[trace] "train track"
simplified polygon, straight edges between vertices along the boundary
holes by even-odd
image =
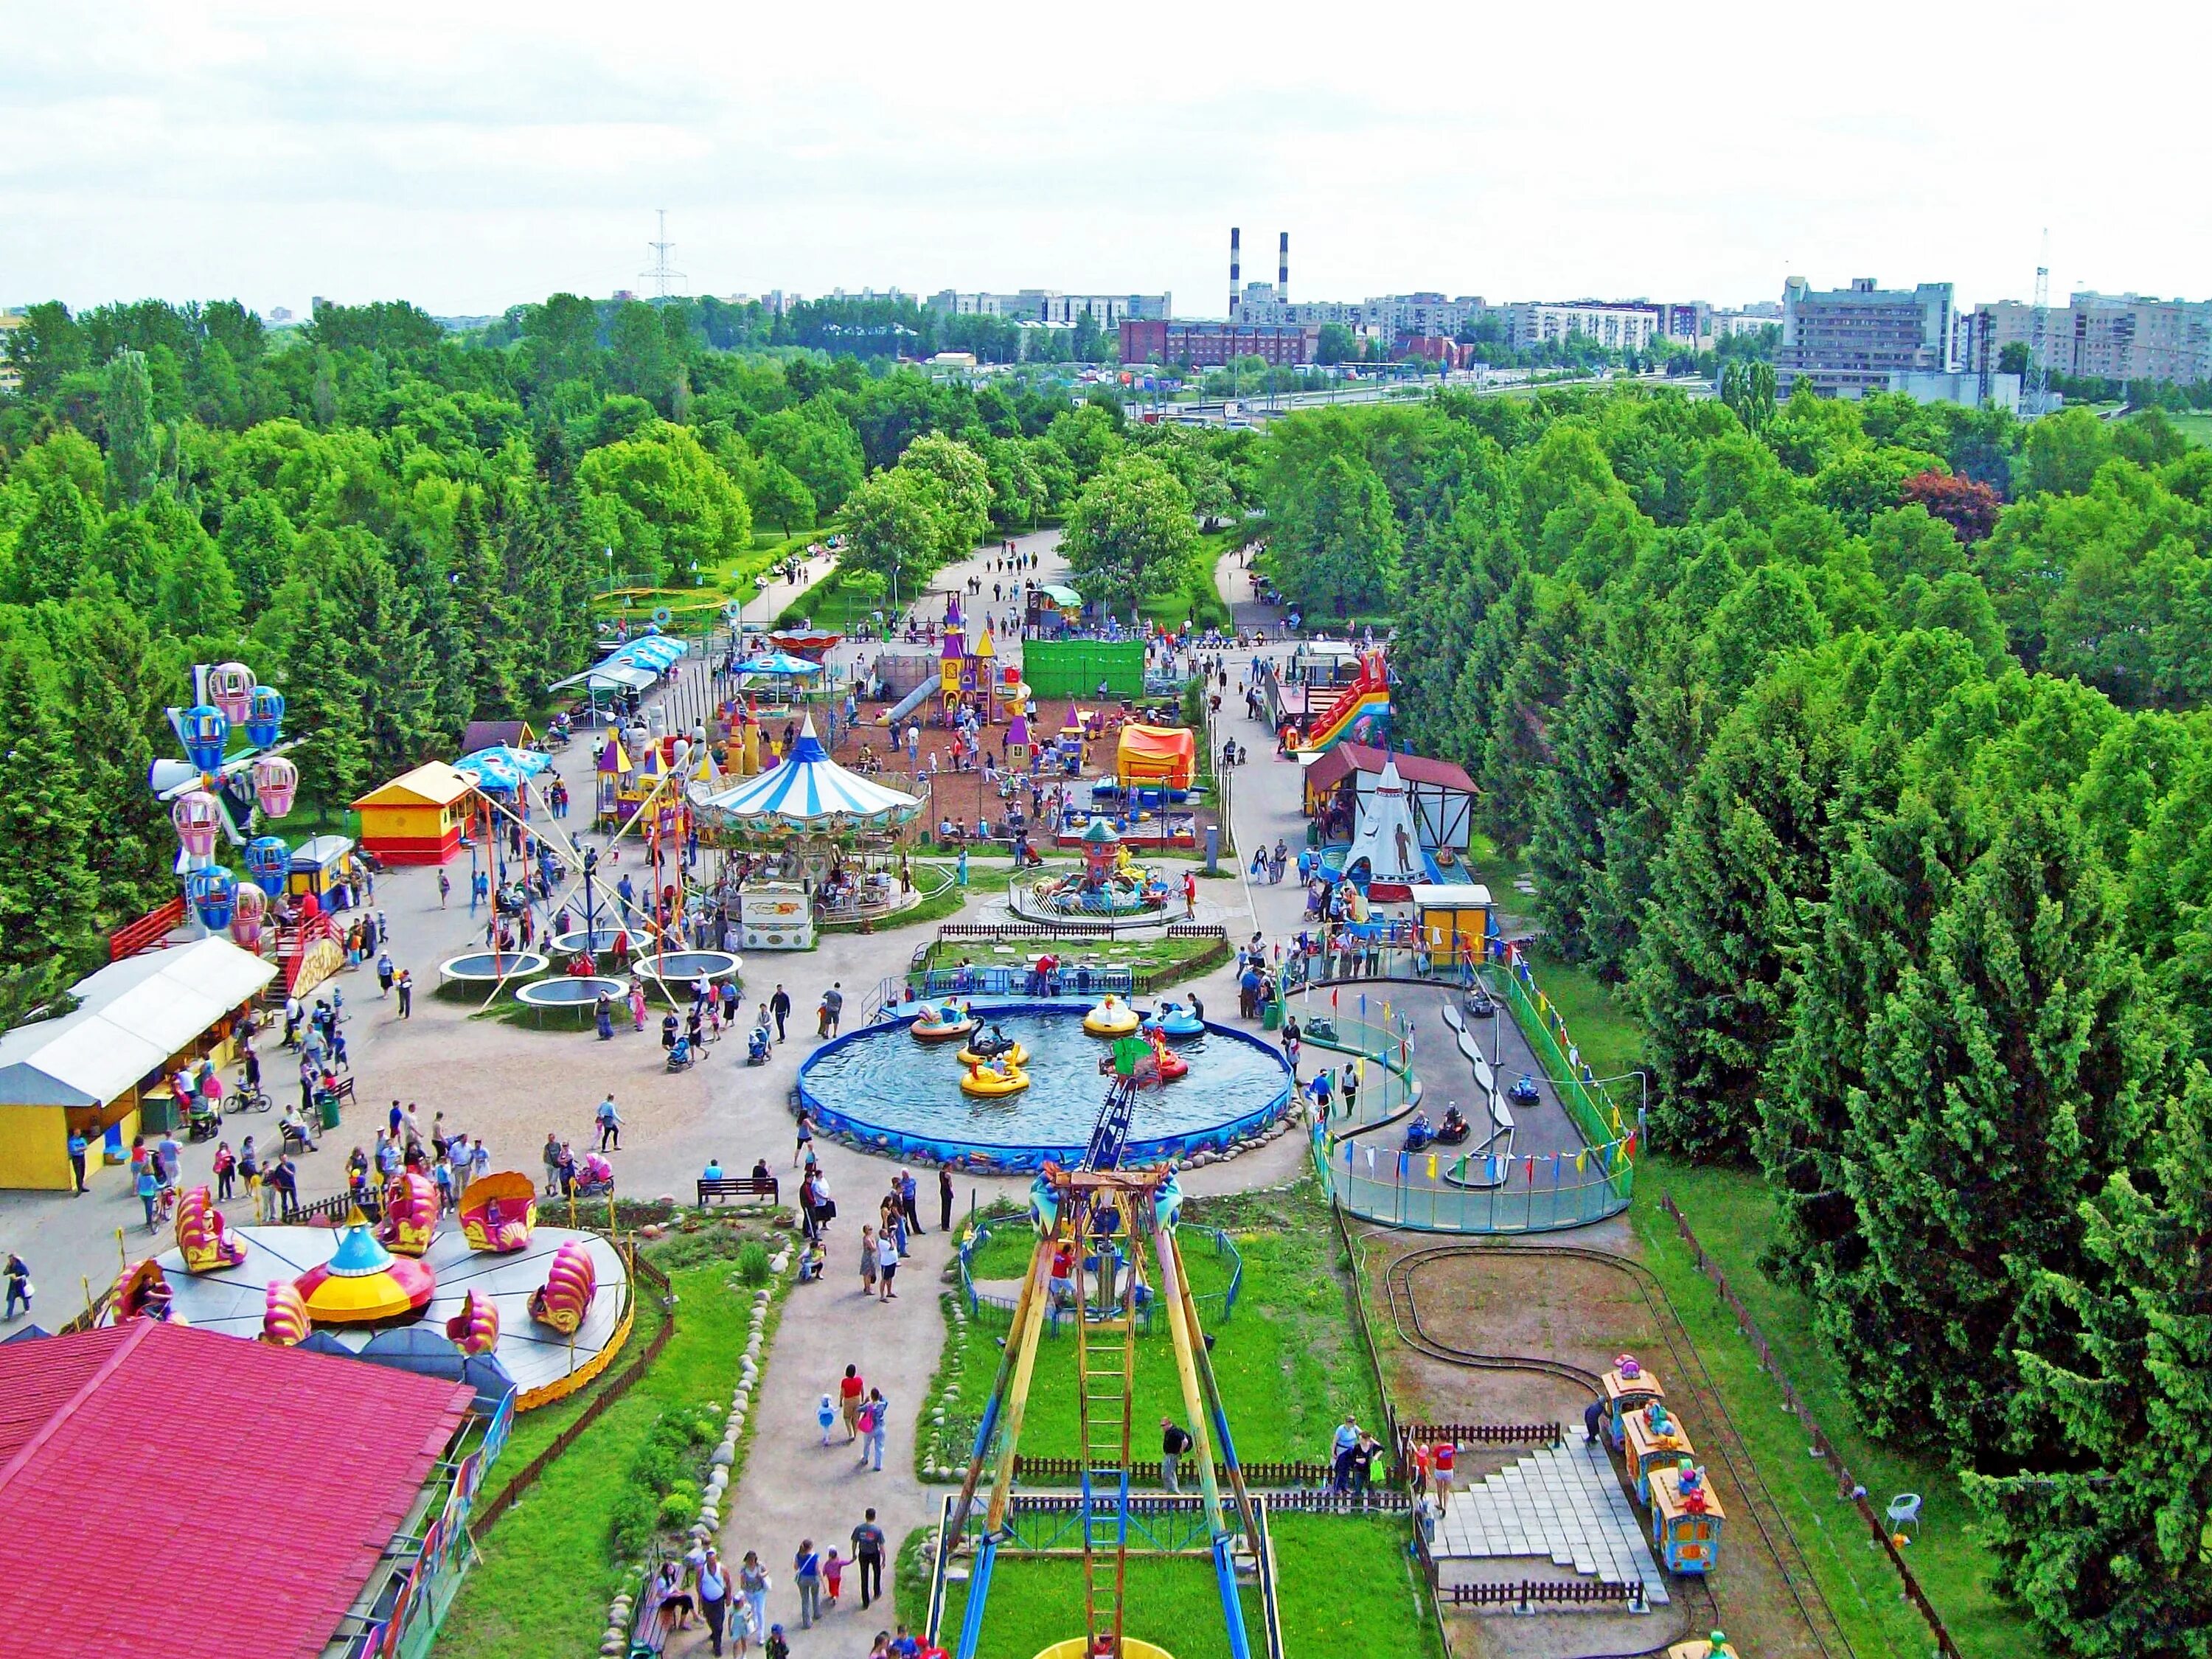
[[[1794,1533],[1761,1477],[1697,1348],[1656,1276],[1640,1263],[1609,1251],[1560,1244],[1457,1244],[1422,1249],[1392,1261],[1385,1274],[1386,1303],[1396,1334],[1410,1349],[1445,1363],[1472,1369],[1530,1371],[1568,1381],[1599,1398],[1603,1391],[1599,1373],[1546,1356],[1478,1352],[1443,1341],[1426,1330],[1413,1282],[1423,1267],[1456,1258],[1505,1257],[1583,1261],[1621,1273],[1636,1285],[1668,1358],[1670,1390],[1686,1385],[1687,1403],[1677,1391],[1672,1403],[1692,1405],[1686,1418],[1697,1424],[1698,1441],[1707,1456],[1725,1468],[1734,1486],[1744,1519],[1757,1531],[1808,1632],[1824,1659],[1855,1659],[1853,1649],[1814,1580]],[[1675,1581],[1705,1608],[1702,1617],[1714,1622],[1721,1618],[1711,1585],[1698,1577]],[[1586,1655],[1583,1659],[1632,1659],[1631,1655]],[[1640,1654],[1662,1653],[1664,1644]],[[1711,1628],[1693,1620],[1690,1629]]]

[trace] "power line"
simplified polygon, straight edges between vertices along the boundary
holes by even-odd
[[[640,277],[654,283],[656,296],[664,300],[671,295],[671,280],[684,280],[687,275],[673,267],[669,258],[674,245],[665,238],[665,209],[656,210],[659,223],[659,240],[648,241],[647,246],[654,256],[652,267],[640,273]]]

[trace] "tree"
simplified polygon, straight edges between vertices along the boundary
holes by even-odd
[[[834,515],[861,482],[866,471],[860,442],[851,426],[825,401],[815,400],[765,416],[753,428],[749,441],[757,454],[786,468],[811,491],[819,514]],[[791,365],[798,369],[805,361]]]
[[[1377,609],[1387,602],[1395,586],[1403,541],[1389,494],[1374,469],[1361,457],[1332,453],[1321,461],[1296,497],[1284,503],[1269,537],[1277,580],[1283,591],[1310,613],[1347,618],[1356,608]]]
[[[1325,324],[1321,326],[1316,356],[1316,362],[1327,365],[1340,364],[1356,358],[1358,346],[1351,330],[1341,324]]]
[[[1722,727],[1680,804],[1654,878],[1629,983],[1647,1026],[1646,1054],[1654,1072],[1653,1145],[1692,1159],[1741,1159],[1749,1149],[1761,1071],[1784,1030],[1792,993],[1787,975],[1807,933],[1808,909],[1826,896],[1826,846],[1846,759],[1845,737],[1820,663],[1805,656],[1755,690]]]
[[[153,410],[153,392],[144,353],[131,350],[119,351],[107,364],[102,398],[102,413],[107,446],[107,463],[111,490],[117,501],[133,506],[143,500],[152,486],[157,462],[157,446]]]
[[[1131,611],[1146,600],[1173,592],[1190,579],[1195,570],[1200,544],[1189,497],[1166,467],[1141,453],[1117,459],[1084,487],[1068,518],[1060,546],[1085,599],[1117,612]]]
[[[2020,1470],[1965,1477],[1988,1544],[2000,1561],[2000,1588],[2025,1605],[2057,1646],[2088,1659],[2191,1655],[2212,1619],[2212,1290],[2203,1267],[2212,1256],[2212,1080],[2198,1065],[2165,1107],[2150,1156],[2139,1171],[2117,1170],[2081,1208],[2082,1246],[2080,1266],[2039,1275],[2033,1292],[2063,1316],[2067,1340],[2013,1352],[2023,1387],[2017,1410],[2033,1439],[2052,1449]]]
[[[1976,479],[1959,477],[1931,468],[1905,478],[1899,493],[1902,501],[1919,506],[1950,526],[1960,544],[1971,545],[1987,538],[1994,527],[2003,504],[1993,489]]]
[[[750,547],[751,512],[741,492],[690,429],[658,422],[634,439],[589,451],[577,468],[586,525],[599,545],[612,545],[629,569],[664,580],[687,570],[690,563],[709,564]]]
[[[763,458],[753,465],[744,490],[755,520],[775,525],[780,533],[788,538],[795,526],[811,526],[817,520],[815,496],[799,477],[772,458]]]
[[[985,461],[966,443],[932,432],[915,440],[901,456],[898,466],[927,482],[934,491],[942,558],[947,562],[965,557],[983,538],[989,528],[992,489]]]
[[[837,517],[838,529],[847,541],[840,568],[874,572],[890,584],[894,605],[913,599],[940,564],[943,532],[937,520],[936,490],[917,473],[893,468],[864,482],[848,497]]]
[[[1771,362],[1733,361],[1727,363],[1723,373],[1722,401],[1737,417],[1747,431],[1755,435],[1763,434],[1776,416],[1776,375]]]
[[[2033,422],[2027,428],[2018,466],[2018,493],[2024,497],[2039,494],[2081,495],[2087,492],[2100,468],[2112,454],[2112,440],[2103,422],[2086,409],[2070,408]]]
[[[66,984],[89,965],[99,892],[85,854],[90,823],[76,757],[57,709],[58,674],[47,651],[35,638],[0,635],[0,758],[8,765],[8,787],[0,790],[0,843],[9,849],[5,872],[0,873],[0,962],[27,969],[46,988]]]

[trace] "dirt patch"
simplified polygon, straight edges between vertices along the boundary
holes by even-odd
[[[1448,1613],[1448,1626],[1459,1659],[1570,1659],[1573,1656],[1636,1653],[1718,1625],[1769,1659],[1846,1659],[1835,1634],[1825,1648],[1792,1590],[1792,1578],[1806,1578],[1801,1594],[1817,1605],[1817,1594],[1772,1510],[1747,1492],[1741,1474],[1756,1478],[1725,1416],[1725,1403],[1701,1385],[1681,1333],[1662,1304],[1655,1309],[1634,1275],[1597,1261],[1506,1249],[1431,1260],[1408,1270],[1420,1334],[1432,1342],[1489,1355],[1534,1357],[1601,1372],[1620,1352],[1635,1352],[1658,1372],[1729,1516],[1720,1568],[1709,1583],[1672,1580],[1673,1605],[1648,1617]],[[1392,1262],[1439,1244],[1437,1239],[1375,1231],[1358,1239],[1369,1305],[1395,1407],[1401,1419],[1425,1421],[1560,1422],[1578,1435],[1589,1392],[1571,1380],[1531,1370],[1473,1369],[1419,1352],[1400,1339],[1398,1325],[1411,1317],[1401,1296],[1395,1314],[1386,1280]],[[1510,1449],[1468,1460],[1475,1476],[1513,1460]]]

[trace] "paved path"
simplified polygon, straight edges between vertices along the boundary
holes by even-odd
[[[1527,1576],[1530,1561],[1544,1559],[1607,1583],[1640,1582],[1653,1605],[1668,1603],[1668,1589],[1611,1457],[1601,1446],[1586,1443],[1577,1433],[1567,1444],[1540,1450],[1484,1477],[1455,1497],[1437,1526],[1434,1548],[1442,1583],[1511,1581]]]

